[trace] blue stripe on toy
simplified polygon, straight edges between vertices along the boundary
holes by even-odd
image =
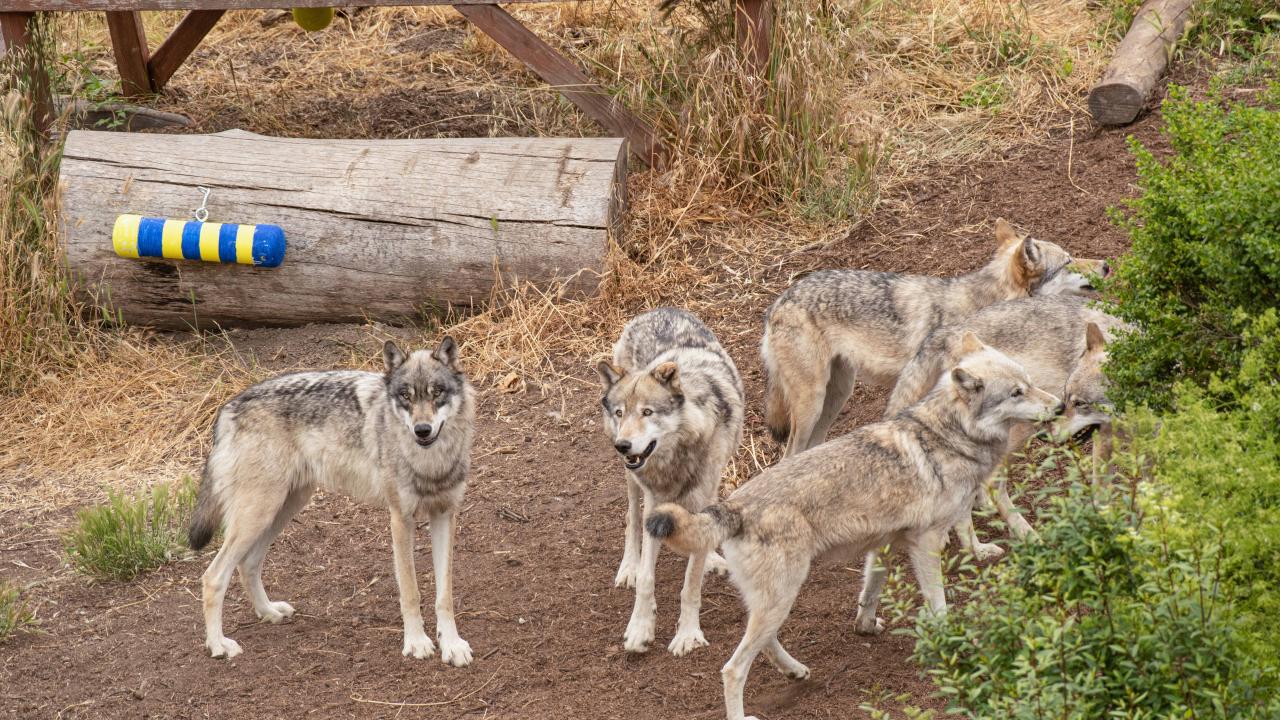
[[[254,230],[253,243],[253,264],[260,267],[277,267],[283,262],[285,251],[285,239],[283,231],[280,227],[273,225],[257,225]]]
[[[197,222],[185,222],[182,233],[182,254],[184,259],[193,260],[200,260],[200,233],[203,223]]]
[[[224,223],[220,229],[219,240],[219,261],[225,263],[236,263],[236,241],[238,228],[238,224]]]
[[[138,256],[143,257],[163,257],[163,250],[162,241],[164,222],[164,218],[151,218],[147,217],[142,219],[139,226],[137,243],[138,247]]]

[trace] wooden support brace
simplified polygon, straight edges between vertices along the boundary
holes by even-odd
[[[579,67],[552,48],[501,7],[489,4],[459,4],[453,6],[473,24],[521,61],[599,124],[628,140],[631,152],[652,166],[660,164],[665,156],[665,149],[655,137],[653,129],[591,80]]]
[[[140,11],[106,12],[107,22],[121,80],[121,91],[125,97],[134,97],[153,93],[151,78],[147,65],[149,54]]]
[[[172,76],[224,14],[226,10],[195,10],[187,13],[174,30],[152,55],[147,64],[153,90],[159,92]]]
[[[735,0],[735,35],[740,52],[753,73],[761,76],[767,68],[770,54],[772,17],[770,0]]]

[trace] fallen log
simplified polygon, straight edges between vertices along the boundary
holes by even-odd
[[[544,287],[564,279],[568,293],[593,293],[603,264],[608,234],[624,212],[625,141],[611,138],[538,139],[326,140],[272,138],[236,130],[212,135],[167,135],[72,131],[68,135],[61,167],[62,202],[67,262],[83,292],[130,322],[170,328],[221,326],[283,326],[309,323],[412,318],[447,304],[467,306],[488,299],[499,274],[504,282],[529,281]],[[209,188],[209,222],[279,224],[288,243],[283,264],[275,268],[185,260],[118,257],[112,247],[112,225],[121,213],[189,219],[203,196],[198,187]]]
[[[1120,125],[1132,122],[1143,108],[1147,98],[1165,71],[1173,49],[1186,24],[1194,0],[1147,0],[1138,11],[1133,22],[1101,80],[1091,90],[1088,97],[1089,111],[1096,122],[1105,125]]]

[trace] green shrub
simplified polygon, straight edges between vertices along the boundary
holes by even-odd
[[[19,590],[5,585],[0,585],[0,643],[4,642],[13,634],[18,631],[35,625],[34,614],[22,599]]]
[[[141,573],[162,566],[182,551],[185,529],[195,502],[196,488],[194,481],[188,476],[175,485],[165,483],[129,496],[110,490],[108,503],[79,511],[77,526],[63,538],[70,563],[80,571],[98,579],[129,580]]]
[[[1132,246],[1109,285],[1115,303],[1113,312],[1143,329],[1112,344],[1107,372],[1113,383],[1110,396],[1122,407],[1146,404],[1158,410],[1171,407],[1175,382],[1186,380],[1207,388],[1215,374],[1238,368],[1247,349],[1245,336],[1255,318],[1280,303],[1280,131],[1280,113],[1266,108],[1190,101],[1183,90],[1173,88],[1163,108],[1174,156],[1163,163],[1134,141],[1142,196],[1129,203],[1131,213],[1121,220],[1131,234]]]
[[[1104,503],[1080,479],[1089,476],[1086,462],[1078,458],[1068,461],[1068,490],[1050,500],[1040,514],[1038,529],[1044,541],[1020,543],[1005,561],[982,569],[952,589],[968,598],[941,620],[922,619],[917,627],[915,655],[959,714],[977,718],[1267,718],[1280,716],[1280,704],[1263,678],[1263,668],[1241,649],[1230,605],[1218,590],[1218,570],[1224,556],[1218,543],[1181,544],[1161,504],[1150,500],[1134,480]]]

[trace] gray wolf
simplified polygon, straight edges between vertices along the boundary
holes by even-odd
[[[680,309],[659,308],[636,317],[626,325],[613,349],[613,362],[601,361],[597,367],[605,391],[602,398],[603,425],[626,470],[628,503],[623,558],[615,579],[615,586],[637,588],[634,609],[624,635],[626,651],[643,653],[655,635],[654,573],[660,545],[643,533],[642,514],[663,501],[698,511],[717,499],[721,474],[740,443],[744,417],[744,388],[737,368],[709,328],[696,315]],[[705,568],[723,571],[723,559],[711,549],[690,555],[681,596],[681,609],[676,632],[667,649],[678,657],[707,644],[699,623],[701,584]]]
[[[1086,351],[1086,325],[1108,330],[1121,325],[1121,321],[1094,307],[1089,299],[1079,296],[1043,296],[998,303],[981,310],[961,322],[936,329],[921,344],[913,358],[904,366],[887,404],[885,417],[892,417],[924,396],[961,355],[963,335],[971,332],[1022,365],[1036,386],[1061,392]],[[1019,539],[1034,534],[1034,530],[1014,505],[1007,493],[1007,464],[994,477],[980,499],[993,498],[1002,517]],[[996,544],[979,542],[973,530],[972,517],[966,517],[956,529],[962,545],[980,559],[1000,556],[1004,552]],[[1033,432],[1030,424],[1022,424],[1011,431],[1008,453],[1013,454],[1023,449]]]
[[[1094,322],[1088,322],[1085,334],[1085,348],[1065,382],[1064,399],[1066,410],[1055,429],[1054,436],[1059,441],[1092,434],[1093,438],[1092,454],[1095,489],[1099,484],[1099,478],[1108,473],[1116,437],[1119,432],[1113,422],[1114,406],[1106,396],[1107,380],[1102,368],[1106,360],[1107,329]]]
[[[203,605],[207,647],[213,657],[235,657],[242,648],[222,632],[222,603],[232,572],[236,567],[258,617],[277,623],[295,613],[291,604],[269,600],[261,578],[263,560],[271,543],[318,487],[389,509],[394,563],[403,623],[403,655],[421,659],[434,654],[433,641],[425,634],[414,560],[414,517],[429,518],[436,587],[436,624],[443,662],[462,667],[472,662],[471,647],[457,634],[452,595],[452,551],[455,517],[466,487],[474,427],[474,393],[457,363],[457,345],[446,336],[433,351],[419,350],[407,356],[390,340],[384,346],[385,373],[337,371],[286,374],[252,386],[224,404],[215,420],[212,449],[206,463],[189,534],[190,547],[203,548],[225,518],[225,541],[203,576]]]
[[[996,221],[997,252],[986,266],[965,276],[944,278],[855,270],[826,270],[807,275],[783,292],[766,312],[761,354],[767,374],[766,423],[777,442],[786,442],[787,457],[823,442],[857,381],[889,385],[932,329],[958,321],[993,303],[1034,295],[1090,292],[1089,278],[1072,268],[1102,269],[1102,260],[1078,261],[1054,243],[1019,235],[1004,219]]]
[[[734,583],[739,589],[749,612],[744,638],[721,671],[728,719],[743,719],[743,689],[752,660],[762,651],[774,666],[792,678],[805,679],[810,671],[783,648],[776,636],[815,560],[866,556],[869,570],[864,580],[856,623],[859,632],[876,633],[883,627],[874,616],[884,578],[883,569],[874,571],[876,550],[890,544],[907,550],[929,612],[942,614],[946,608],[939,556],[951,527],[969,510],[979,485],[1004,455],[1010,429],[1017,423],[1048,419],[1062,409],[1058,398],[1036,387],[1017,364],[969,334],[964,357],[925,398],[892,419],[866,425],[828,443],[787,458],[753,478],[721,502],[694,514],[679,504],[662,504],[646,520],[647,532],[680,552],[699,554],[721,545]]]

